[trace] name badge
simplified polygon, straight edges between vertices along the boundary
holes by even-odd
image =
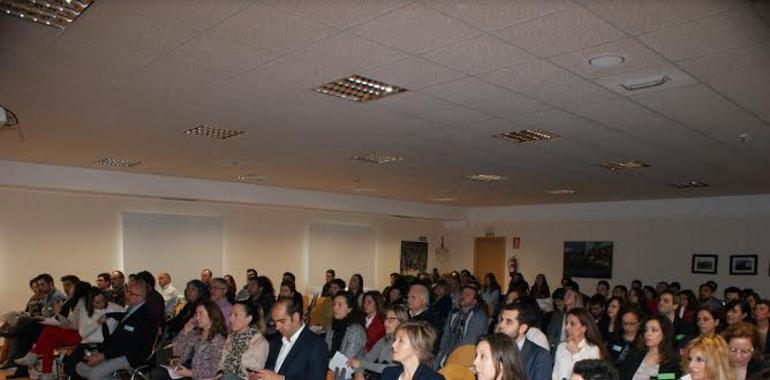
[[[657,379],[660,380],[675,380],[676,378],[675,374],[673,373],[660,373],[657,375]]]
[[[130,332],[134,332],[134,328],[133,326],[125,325],[124,326],[124,330]]]
[[[617,352],[621,352],[623,348],[622,347],[617,345],[613,345],[612,350]]]

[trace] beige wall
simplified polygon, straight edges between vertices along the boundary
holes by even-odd
[[[679,280],[683,286],[693,288],[709,279],[714,279],[720,286],[719,293],[728,285],[753,288],[765,297],[770,296],[770,278],[768,274],[770,238],[770,217],[705,217],[667,218],[624,220],[559,221],[479,222],[463,228],[450,229],[450,245],[454,254],[456,267],[473,267],[473,237],[484,236],[485,230],[492,229],[499,236],[507,237],[507,257],[514,255],[518,257],[521,270],[530,282],[539,273],[545,273],[552,288],[557,287],[562,274],[563,242],[571,240],[606,240],[614,242],[614,262],[612,284],[619,282],[628,286],[632,280],[638,278],[646,284],[661,280],[670,281]],[[730,254],[759,254],[758,274],[754,276],[730,276],[728,264]],[[690,274],[692,253],[719,254],[718,275]],[[596,279],[577,279],[584,291],[592,295],[595,288]],[[511,239],[514,235],[521,238],[521,249],[512,250]]]
[[[277,280],[284,271],[291,270],[297,275],[299,288],[319,285],[324,273],[306,273],[306,241],[308,226],[313,223],[334,223],[368,225],[376,231],[376,279],[365,279],[368,286],[385,287],[389,273],[399,269],[400,240],[416,240],[420,235],[429,237],[430,253],[444,230],[442,223],[430,220],[399,218],[348,213],[198,202],[191,202],[11,189],[0,189],[0,312],[19,308],[28,298],[27,280],[38,273],[48,272],[58,279],[61,275],[71,273],[93,282],[97,273],[121,267],[121,240],[120,213],[125,211],[222,216],[224,223],[224,270],[235,275],[239,286],[243,284],[246,267],[256,267],[259,272]],[[180,288],[186,279],[174,279],[174,283]],[[429,267],[433,266],[433,255],[429,255]],[[200,263],[202,269],[208,263]]]

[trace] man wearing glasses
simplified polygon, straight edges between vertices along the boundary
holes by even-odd
[[[142,365],[150,355],[158,329],[157,320],[151,313],[145,302],[147,289],[139,283],[128,284],[127,299],[128,308],[126,313],[114,314],[109,314],[102,317],[102,322],[107,318],[113,318],[119,321],[113,333],[109,334],[106,324],[102,324],[104,338],[103,352],[87,352],[85,363],[79,363],[76,368],[76,372],[83,378],[91,380],[108,380],[113,379],[113,373],[118,370]]]

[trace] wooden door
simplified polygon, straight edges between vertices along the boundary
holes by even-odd
[[[474,272],[477,278],[483,283],[485,274],[490,272],[494,273],[499,283],[503,288],[506,280],[505,273],[506,258],[505,245],[506,237],[480,237],[475,239],[474,250]]]

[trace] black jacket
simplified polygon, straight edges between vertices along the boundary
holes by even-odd
[[[553,361],[549,351],[541,347],[529,340],[525,338],[520,354],[521,359],[525,372],[527,380],[550,380],[551,378],[553,366]]]
[[[104,353],[105,359],[112,359],[122,356],[126,356],[131,366],[136,367],[145,363],[152,350],[158,330],[158,325],[157,316],[152,314],[146,303],[142,305],[124,321],[121,321],[122,316],[116,316],[119,322],[114,331],[110,335],[106,324],[102,324],[102,330],[104,337]]]
[[[647,352],[647,349],[641,350],[634,347],[629,353],[626,359],[620,364],[619,368],[620,380],[631,380],[639,367],[642,363]],[[673,378],[678,379],[682,376],[682,372],[680,364],[675,355],[667,361],[660,363],[658,374],[673,374]],[[670,376],[666,378],[671,378]]]
[[[280,369],[277,373],[283,375],[286,380],[323,380],[326,378],[329,354],[325,340],[311,331],[308,326],[305,326],[283,362]],[[271,340],[265,368],[275,371],[276,362],[282,345],[282,339],[279,335],[279,338]]]
[[[413,377],[413,380],[444,380],[443,376],[435,371],[425,364],[420,364],[417,369]],[[403,366],[392,366],[384,369],[382,374],[379,379],[382,380],[398,380],[403,371]]]

